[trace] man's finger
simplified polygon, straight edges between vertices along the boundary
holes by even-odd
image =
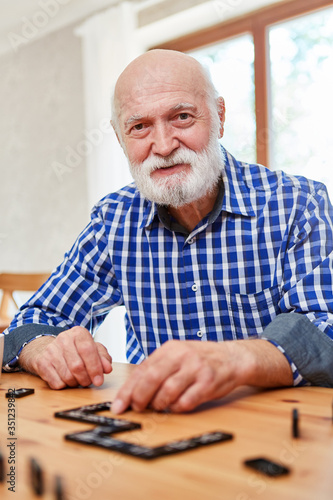
[[[220,398],[232,391],[235,387],[235,381],[229,377],[227,372],[223,378],[219,378],[220,382],[208,380],[209,375],[198,377],[198,380],[187,388],[179,398],[170,405],[170,410],[173,412],[186,412],[192,410],[202,403],[214,399]]]
[[[103,344],[96,342],[96,344],[95,344],[99,354],[103,369],[104,374],[105,373],[111,373],[112,371],[112,358]]]
[[[42,379],[53,389],[61,389],[67,386],[66,382],[60,377],[57,369],[53,366],[52,362],[47,359],[46,357],[38,363],[38,370]]]
[[[142,411],[154,400],[155,396],[168,378],[178,371],[180,365],[166,355],[164,348],[156,351],[137,368],[130,378],[119,391],[113,405],[113,413],[121,413],[131,406],[136,411]]]
[[[77,348],[77,351],[81,358],[85,366],[85,371],[87,375],[91,381],[94,385],[99,386],[103,384],[104,378],[104,371],[103,366],[99,352],[98,348],[93,339],[90,335],[83,341],[79,338],[75,338],[75,344]]]
[[[196,364],[195,362],[187,365],[167,378],[160,388],[151,402],[151,405],[155,410],[160,411],[167,409],[180,398],[183,393],[194,383],[197,377]]]
[[[112,405],[111,409],[113,413],[118,414],[123,413],[128,407],[132,405],[132,395],[135,391],[137,383],[144,374],[143,364],[137,367],[129,378],[119,390]]]

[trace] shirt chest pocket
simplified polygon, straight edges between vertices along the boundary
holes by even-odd
[[[234,337],[239,338],[256,337],[260,335],[264,329],[277,315],[280,311],[279,305],[280,295],[280,291],[278,285],[261,291],[255,294],[226,294],[227,305]]]

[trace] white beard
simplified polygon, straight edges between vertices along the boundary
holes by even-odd
[[[197,200],[212,192],[216,187],[220,179],[225,163],[225,157],[216,138],[216,134],[212,134],[207,148],[198,153],[188,148],[183,147],[178,149],[173,153],[166,157],[155,155],[149,157],[141,163],[130,163],[130,170],[134,180],[138,189],[144,197],[160,205],[170,206],[177,208]],[[190,172],[186,171],[172,174],[156,180],[152,178],[151,173],[160,168],[173,166],[177,164],[189,164],[191,168]]]

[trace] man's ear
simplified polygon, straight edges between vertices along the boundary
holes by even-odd
[[[117,128],[111,119],[110,122],[110,123],[114,131],[117,138],[118,142],[124,151],[124,148],[121,140],[117,131]]]
[[[218,109],[218,113],[220,122],[219,134],[219,138],[222,138],[224,134],[225,113],[225,103],[224,98],[220,96],[217,100]]]

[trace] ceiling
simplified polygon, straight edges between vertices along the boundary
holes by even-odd
[[[122,0],[0,0],[0,53],[12,50],[12,46],[15,41],[20,41],[21,37],[29,42],[29,37],[34,40],[49,33],[69,24],[74,23],[89,16],[94,13],[116,4]]]
[[[84,19],[93,14],[120,3],[126,0],[0,0],[0,55],[22,45],[22,41],[27,42],[41,37],[51,32]],[[180,11],[207,1],[208,0],[132,0],[141,11],[141,17],[146,10],[146,20],[157,10],[160,17],[164,15],[172,15]],[[223,6],[228,18],[283,0],[209,0],[217,6]]]

